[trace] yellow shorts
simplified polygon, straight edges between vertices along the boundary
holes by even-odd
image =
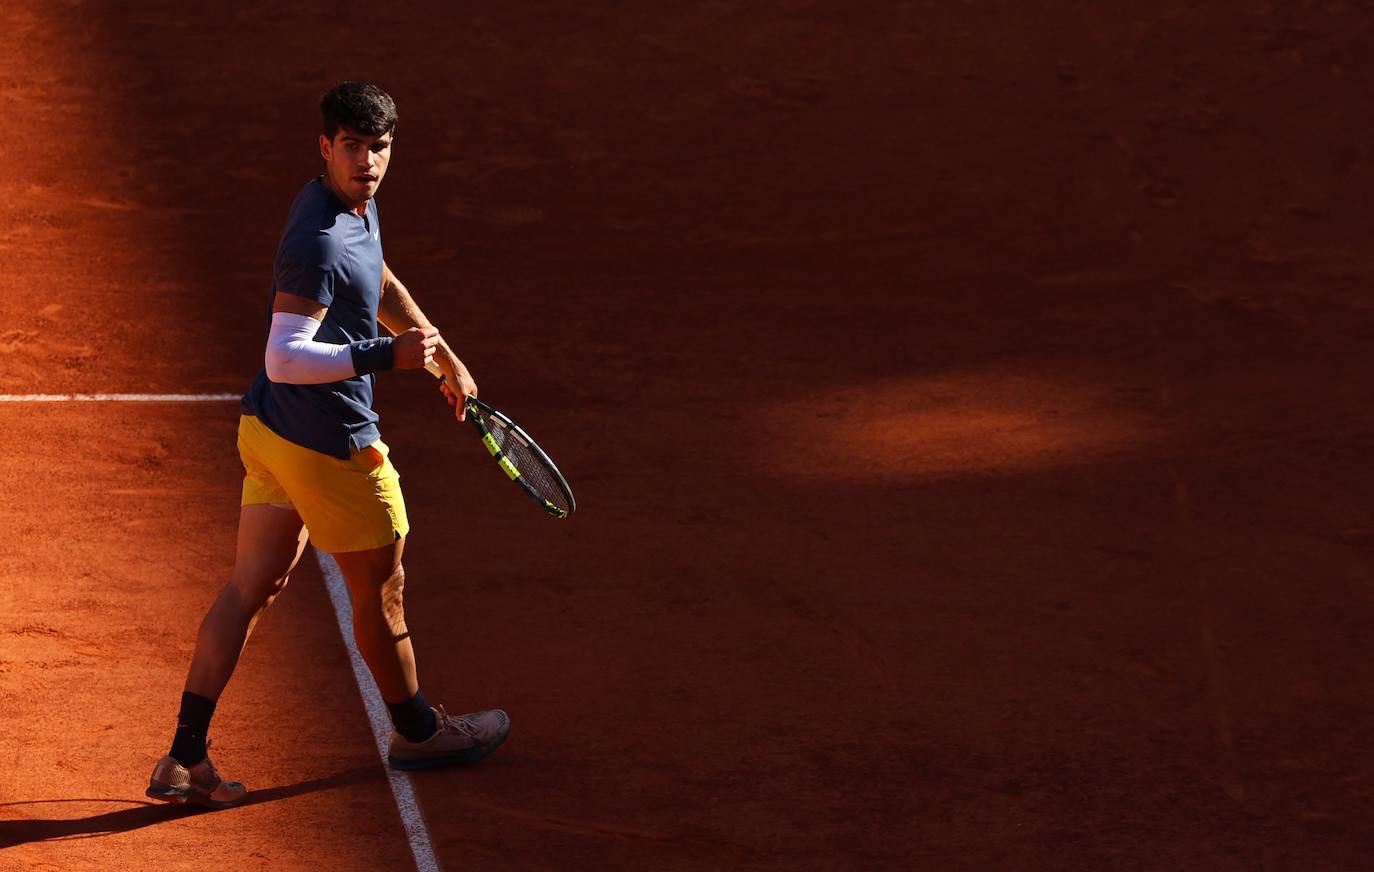
[[[238,433],[238,449],[246,473],[243,483],[241,505],[272,504],[293,506],[300,515],[316,548],[332,553],[366,550],[387,545],[408,534],[409,526],[397,472],[389,460],[389,448],[380,440],[343,460],[294,444],[272,431],[255,416],[241,416]]]

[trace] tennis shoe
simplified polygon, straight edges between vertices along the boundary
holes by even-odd
[[[199,763],[189,767],[182,766],[171,755],[162,757],[157,763],[146,791],[146,796],[175,804],[190,804],[212,809],[228,808],[241,802],[247,793],[246,788],[240,783],[222,779],[208,756]]]
[[[499,709],[480,711],[458,716],[451,716],[440,706],[434,709],[438,729],[431,737],[419,742],[409,741],[393,730],[388,757],[389,764],[396,769],[409,770],[476,763],[502,744],[510,732],[510,720],[506,713]]]

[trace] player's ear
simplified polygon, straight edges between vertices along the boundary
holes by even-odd
[[[332,149],[332,143],[330,139],[322,133],[319,139],[320,151],[322,158],[329,161]]]

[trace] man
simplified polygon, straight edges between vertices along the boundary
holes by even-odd
[[[394,724],[388,763],[403,769],[476,762],[500,745],[509,732],[509,718],[499,708],[456,717],[428,706],[417,682],[414,654],[402,609],[402,555],[408,523],[397,474],[378,431],[372,405],[373,373],[387,369],[419,369],[434,361],[445,375],[444,394],[460,421],[465,417],[464,397],[478,392],[471,376],[383,260],[375,194],[388,168],[397,117],[393,99],[370,83],[343,82],[322,98],[323,132],[318,141],[326,172],[306,185],[294,201],[277,253],[265,365],[244,397],[237,444],[245,470],[235,563],[231,578],[203,620],[186,683],[171,750],[156,764],[146,795],[162,800],[220,809],[239,803],[247,793],[242,784],[221,779],[207,755],[207,734],[212,713],[256,621],[286,585],[308,538],[336,560],[351,595],[356,643],[390,709]],[[378,320],[396,336],[378,337]]]

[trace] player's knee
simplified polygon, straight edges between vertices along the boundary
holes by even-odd
[[[389,621],[393,622],[402,620],[404,615],[403,602],[403,593],[405,578],[405,572],[402,564],[398,563],[381,586],[381,602],[383,614]]]
[[[231,593],[246,607],[255,609],[269,604],[286,588],[290,575],[279,576],[246,570],[236,566],[230,582],[226,589],[226,593]]]

